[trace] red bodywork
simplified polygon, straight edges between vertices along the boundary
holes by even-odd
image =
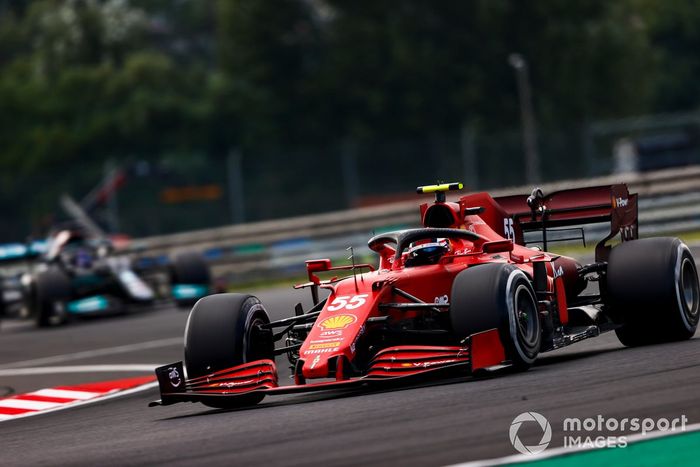
[[[464,196],[457,202],[437,202],[420,206],[421,222],[428,228],[464,230],[478,235],[477,239],[455,238],[450,239],[451,252],[432,265],[405,267],[405,255],[396,255],[396,244],[370,240],[370,247],[380,255],[377,270],[368,265],[355,265],[355,274],[338,281],[321,281],[316,273],[352,267],[333,268],[329,259],[307,261],[309,282],[298,287],[320,287],[330,290],[328,298],[300,348],[293,386],[278,386],[276,366],[271,360],[262,360],[187,381],[187,392],[169,386],[166,378],[159,376],[164,404],[186,400],[200,400],[209,396],[233,395],[257,391],[268,393],[294,392],[405,377],[448,369],[461,369],[469,372],[507,363],[503,344],[497,330],[490,330],[468,337],[460,342],[448,339],[444,345],[397,345],[376,349],[377,343],[370,340],[370,328],[378,321],[398,322],[418,315],[421,310],[379,305],[416,303],[394,292],[399,289],[426,303],[438,305],[450,303],[452,283],[458,273],[474,265],[495,262],[515,264],[530,278],[535,277],[534,264],[543,262],[546,273],[545,290],[538,290],[554,302],[562,325],[568,321],[567,298],[581,293],[577,261],[524,246],[524,232],[540,226],[563,226],[596,222],[611,222],[611,233],[607,240],[621,232],[623,240],[636,237],[637,208],[635,195],[629,195],[625,184],[558,192],[537,200],[537,206],[528,207],[527,195],[494,199],[488,193],[477,193]],[[609,248],[603,242],[595,252],[604,258]],[[312,384],[309,380],[334,378]],[[360,274],[357,269],[372,269]]]

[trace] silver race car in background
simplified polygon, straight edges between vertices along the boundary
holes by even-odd
[[[198,254],[187,252],[171,258],[165,257],[152,258],[144,257],[133,259],[117,253],[111,241],[104,237],[91,236],[87,230],[72,226],[55,230],[45,242],[33,242],[27,245],[13,244],[0,247],[0,261],[8,265],[2,278],[2,299],[1,310],[3,314],[31,318],[41,327],[65,323],[71,317],[123,312],[131,308],[149,306],[172,299],[179,307],[189,307],[198,299],[210,293],[211,278],[208,263]]]

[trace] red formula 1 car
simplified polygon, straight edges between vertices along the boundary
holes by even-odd
[[[368,246],[380,256],[377,269],[368,264],[333,267],[328,259],[307,261],[309,282],[296,287],[310,287],[315,305],[305,312],[298,304],[293,317],[271,322],[260,300],[248,294],[221,294],[204,297],[192,308],[185,332],[185,375],[182,361],[156,369],[162,399],[153,405],[191,401],[224,408],[255,404],[268,394],[289,393],[463,372],[467,374],[507,366],[522,370],[531,366],[541,352],[551,351],[614,329],[623,344],[631,346],[691,338],[697,329],[700,296],[696,266],[688,247],[676,238],[637,239],[637,196],[621,185],[565,190],[545,196],[539,189],[528,195],[493,198],[486,193],[469,194],[454,202],[446,202],[445,191],[460,188],[462,184],[445,184],[418,188],[419,193],[436,193],[436,202],[420,206],[423,228],[386,233],[371,238]],[[595,262],[583,265],[573,259],[546,252],[549,241],[584,230],[570,227],[594,223],[609,223],[611,232],[597,245]],[[296,384],[279,386],[274,357],[287,354]],[[319,280],[318,272],[345,270],[350,274],[342,279]],[[527,248],[526,238],[535,234],[542,248]],[[319,301],[319,287],[329,290],[328,298]],[[593,294],[587,286],[593,280],[599,285]],[[275,347],[275,342],[284,340],[284,346]]]

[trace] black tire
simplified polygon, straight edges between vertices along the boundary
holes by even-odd
[[[618,338],[625,346],[636,346],[689,339],[695,334],[698,324],[700,297],[697,269],[692,255],[686,245],[677,238],[660,237],[624,242],[612,249],[608,263],[606,279],[606,296],[611,316],[624,326],[616,330]]]
[[[185,331],[185,364],[189,378],[207,375],[213,372],[261,359],[274,359],[274,345],[271,331],[259,329],[259,325],[270,322],[268,315],[258,298],[250,295],[228,293],[207,296],[198,301],[190,312]],[[232,398],[205,402],[209,406],[219,408],[232,408],[253,405],[261,401],[265,395],[258,393]]]
[[[171,284],[183,284],[209,286],[211,282],[211,277],[210,268],[208,264],[201,255],[193,252],[185,252],[174,257],[171,267]],[[193,298],[191,299],[176,299],[176,305],[182,308],[191,307],[199,298]]]
[[[71,294],[71,283],[70,279],[64,272],[57,268],[51,268],[38,274],[35,281],[34,287],[34,291],[31,305],[32,311],[35,317],[37,326],[42,327],[46,327],[58,324],[63,324],[66,320],[66,314],[65,310],[61,311],[60,307],[68,300]]]
[[[452,286],[450,316],[453,330],[460,339],[476,333],[492,329],[498,329],[507,357],[517,370],[526,370],[534,363],[539,352],[541,340],[541,329],[536,298],[531,282],[524,272],[510,264],[488,264],[472,267],[461,272],[456,277]]]

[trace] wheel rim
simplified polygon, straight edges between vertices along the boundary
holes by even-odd
[[[521,285],[516,289],[514,297],[515,311],[518,333],[526,345],[531,346],[536,342],[539,330],[537,324],[537,310],[531,294],[525,285]]]
[[[681,296],[684,312],[688,318],[695,318],[698,313],[698,303],[700,294],[697,275],[693,262],[688,258],[684,258],[681,264],[680,279],[680,288]]]
[[[256,317],[250,322],[250,326],[245,339],[245,347],[243,355],[244,361],[245,363],[261,359],[270,358],[266,353],[266,347],[264,344],[264,337],[265,330],[261,327],[266,323],[261,317]]]

